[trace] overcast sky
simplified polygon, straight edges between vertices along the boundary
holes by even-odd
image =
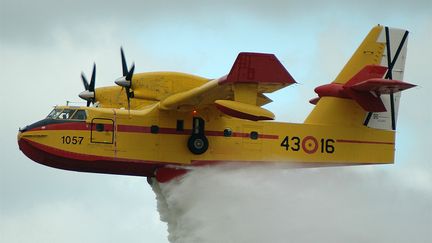
[[[396,225],[406,229],[409,235],[420,234],[413,242],[429,242],[431,236],[420,223],[432,223],[432,161],[430,157],[430,138],[432,134],[432,109],[430,105],[432,40],[432,1],[377,1],[367,0],[355,3],[333,0],[320,2],[272,0],[264,1],[158,1],[132,0],[115,2],[79,0],[73,1],[45,0],[38,1],[0,0],[0,79],[3,91],[1,97],[2,111],[0,131],[0,242],[167,242],[167,228],[165,223],[160,221],[154,194],[144,178],[80,173],[58,170],[34,163],[19,151],[16,141],[17,129],[45,117],[53,105],[79,100],[78,95],[83,89],[80,77],[81,70],[89,75],[94,61],[98,66],[96,86],[113,85],[113,81],[121,75],[119,47],[123,45],[129,63],[135,60],[137,72],[170,70],[191,73],[210,78],[226,75],[239,51],[267,52],[276,54],[298,83],[271,95],[274,102],[267,107],[276,113],[276,120],[302,122],[312,107],[307,101],[314,97],[313,88],[332,81],[373,25],[381,24],[410,30],[405,77],[406,81],[420,85],[403,93],[399,114],[395,165],[353,168],[333,181],[331,185],[350,181],[352,172],[359,176],[338,191],[343,193],[361,187],[364,205],[373,205],[372,195],[379,195],[379,191],[365,177],[377,183],[379,188],[384,190],[377,210],[385,209],[384,202],[394,202],[394,193],[401,196],[394,206],[404,213],[391,217],[391,221],[410,220],[411,224]],[[306,171],[307,179],[322,178],[333,175],[327,172],[312,176]],[[327,194],[319,191],[315,193],[325,200]],[[391,242],[395,239],[383,237],[379,240]],[[361,212],[368,213],[367,208],[362,208]],[[383,224],[392,222],[379,219]],[[393,215],[391,210],[384,215]],[[366,220],[361,224],[371,223]]]

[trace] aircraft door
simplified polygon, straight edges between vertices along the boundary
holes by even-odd
[[[93,118],[91,124],[91,143],[95,143],[112,144],[114,143],[114,122],[112,119],[102,118]]]

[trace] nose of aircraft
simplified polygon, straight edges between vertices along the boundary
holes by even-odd
[[[37,129],[40,127],[33,124],[19,129],[17,135],[17,142],[20,150],[29,158],[39,163],[44,164],[46,156],[39,146],[43,146],[43,139],[48,135],[44,134],[39,133],[41,132],[36,131],[37,133],[34,132],[33,129]]]
[[[24,146],[25,148],[25,143],[26,143],[24,138],[23,137],[26,132],[27,131],[25,131],[21,129],[18,132],[17,136],[17,140],[18,146],[21,151],[28,156],[25,152]]]
[[[26,127],[24,128],[20,128],[17,134],[17,141],[20,148],[20,150],[22,146],[22,142],[24,139],[23,140],[24,135],[27,131]]]
[[[32,135],[31,132],[32,129],[39,128],[40,126],[40,122],[36,122],[36,123],[26,126],[22,128],[19,128],[17,136],[17,141],[19,146],[22,151],[23,149],[24,143],[30,143],[31,141],[25,138],[37,137],[35,136],[41,136],[39,135]]]
[[[17,141],[19,142],[22,138],[24,134],[27,130],[27,126],[23,127],[25,128],[19,128],[17,136]]]
[[[24,131],[23,129],[19,129],[18,132],[18,138],[20,138]]]
[[[18,143],[22,137],[22,132],[20,131],[18,131],[17,138]]]
[[[28,128],[30,127],[28,126],[24,126],[22,129],[21,126],[18,130],[17,139],[18,141],[22,138],[24,133],[28,131],[26,130],[29,130]]]

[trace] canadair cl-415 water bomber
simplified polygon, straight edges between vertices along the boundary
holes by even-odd
[[[297,83],[274,54],[254,53],[240,53],[228,74],[217,79],[209,79],[184,73],[160,72],[134,73],[135,64],[129,69],[122,49],[121,54],[123,76],[117,79],[114,86],[95,88],[96,65],[89,81],[83,73],[82,78],[85,89],[79,96],[87,101],[87,106],[56,106],[45,119],[20,129],[18,136],[19,147],[26,156],[39,163],[56,168],[85,172],[143,176],[165,182],[188,171],[189,167],[234,162],[263,163],[287,163],[307,167],[394,163],[395,133],[401,91],[416,86],[403,81],[407,44],[408,31],[378,25],[371,30],[334,81],[316,88],[317,97],[309,101],[315,106],[302,124],[274,122],[275,114],[262,107],[272,101],[264,95]]]

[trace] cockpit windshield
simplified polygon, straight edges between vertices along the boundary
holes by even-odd
[[[86,114],[85,110],[77,109],[63,109],[55,108],[55,109],[51,111],[47,117],[47,119],[66,120],[86,120],[87,117]]]
[[[59,114],[60,114],[62,110],[60,109],[55,109],[51,111],[47,117],[49,119],[53,119],[57,118]]]

